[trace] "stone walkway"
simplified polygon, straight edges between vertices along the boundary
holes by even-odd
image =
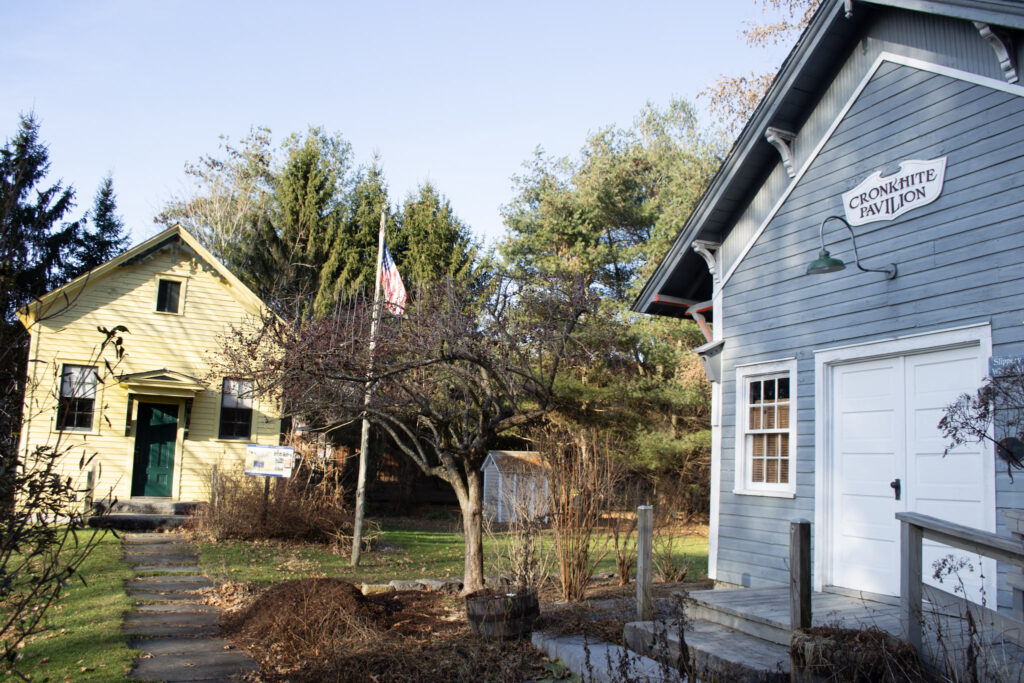
[[[125,534],[123,541],[126,562],[134,566],[136,576],[127,583],[126,590],[137,606],[124,616],[123,631],[131,637],[128,646],[143,653],[136,661],[128,678],[174,682],[192,682],[237,680],[259,668],[254,660],[243,652],[235,649],[224,640],[216,637],[220,630],[216,623],[219,611],[216,607],[200,604],[199,590],[214,585],[201,572],[196,549],[176,534]]]

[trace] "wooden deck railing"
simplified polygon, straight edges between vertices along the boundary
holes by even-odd
[[[895,514],[901,524],[901,535],[900,616],[904,636],[919,653],[922,643],[922,540],[927,539],[1020,567],[1024,567],[1024,544],[1017,540],[917,513],[903,512]],[[1014,586],[1014,604],[1021,602],[1020,589]]]

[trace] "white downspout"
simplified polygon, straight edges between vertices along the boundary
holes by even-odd
[[[721,381],[711,382],[711,426],[712,430],[709,517],[708,576],[712,580],[717,580],[718,536],[719,537],[722,458],[722,392]],[[712,341],[719,341],[723,340],[722,309],[723,300],[720,276],[721,271],[718,257],[721,245],[698,240],[693,242],[692,247],[696,253],[703,257],[713,278],[712,310],[714,321],[712,328]]]

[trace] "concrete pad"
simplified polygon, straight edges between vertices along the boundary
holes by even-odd
[[[129,675],[130,679],[173,681],[198,681],[236,676],[259,669],[256,663],[246,654],[236,651],[230,652],[165,655],[139,659]]]
[[[134,570],[141,573],[149,572],[166,575],[173,574],[183,574],[194,575],[201,574],[202,568],[197,565],[174,565],[154,564],[150,565],[135,565]]]
[[[143,651],[155,655],[188,654],[212,653],[237,650],[225,640],[217,638],[152,637],[148,638],[130,639],[127,644],[130,649]]]
[[[607,643],[592,643],[579,636],[556,636],[542,632],[533,632],[531,640],[532,644],[553,659],[559,659],[573,672],[588,680],[597,683],[610,683],[623,680],[620,674],[624,668],[627,672],[627,680],[641,680],[653,683],[684,683],[685,679],[676,671],[652,659],[637,654],[623,647]]]
[[[716,677],[740,683],[787,683],[790,679],[790,663],[789,648],[712,622],[698,620],[687,624],[684,634],[690,657],[697,672],[712,680]],[[647,622],[628,622],[624,628],[624,640],[632,650],[672,664],[678,661],[680,646],[677,622]]]
[[[134,612],[151,612],[174,613],[196,613],[200,612],[219,613],[219,609],[211,605],[200,604],[196,603],[177,603],[174,604],[139,605],[134,608]]]

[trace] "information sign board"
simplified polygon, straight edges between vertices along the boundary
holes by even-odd
[[[245,475],[288,478],[291,476],[294,463],[294,451],[293,447],[248,445],[246,453],[245,470]]]

